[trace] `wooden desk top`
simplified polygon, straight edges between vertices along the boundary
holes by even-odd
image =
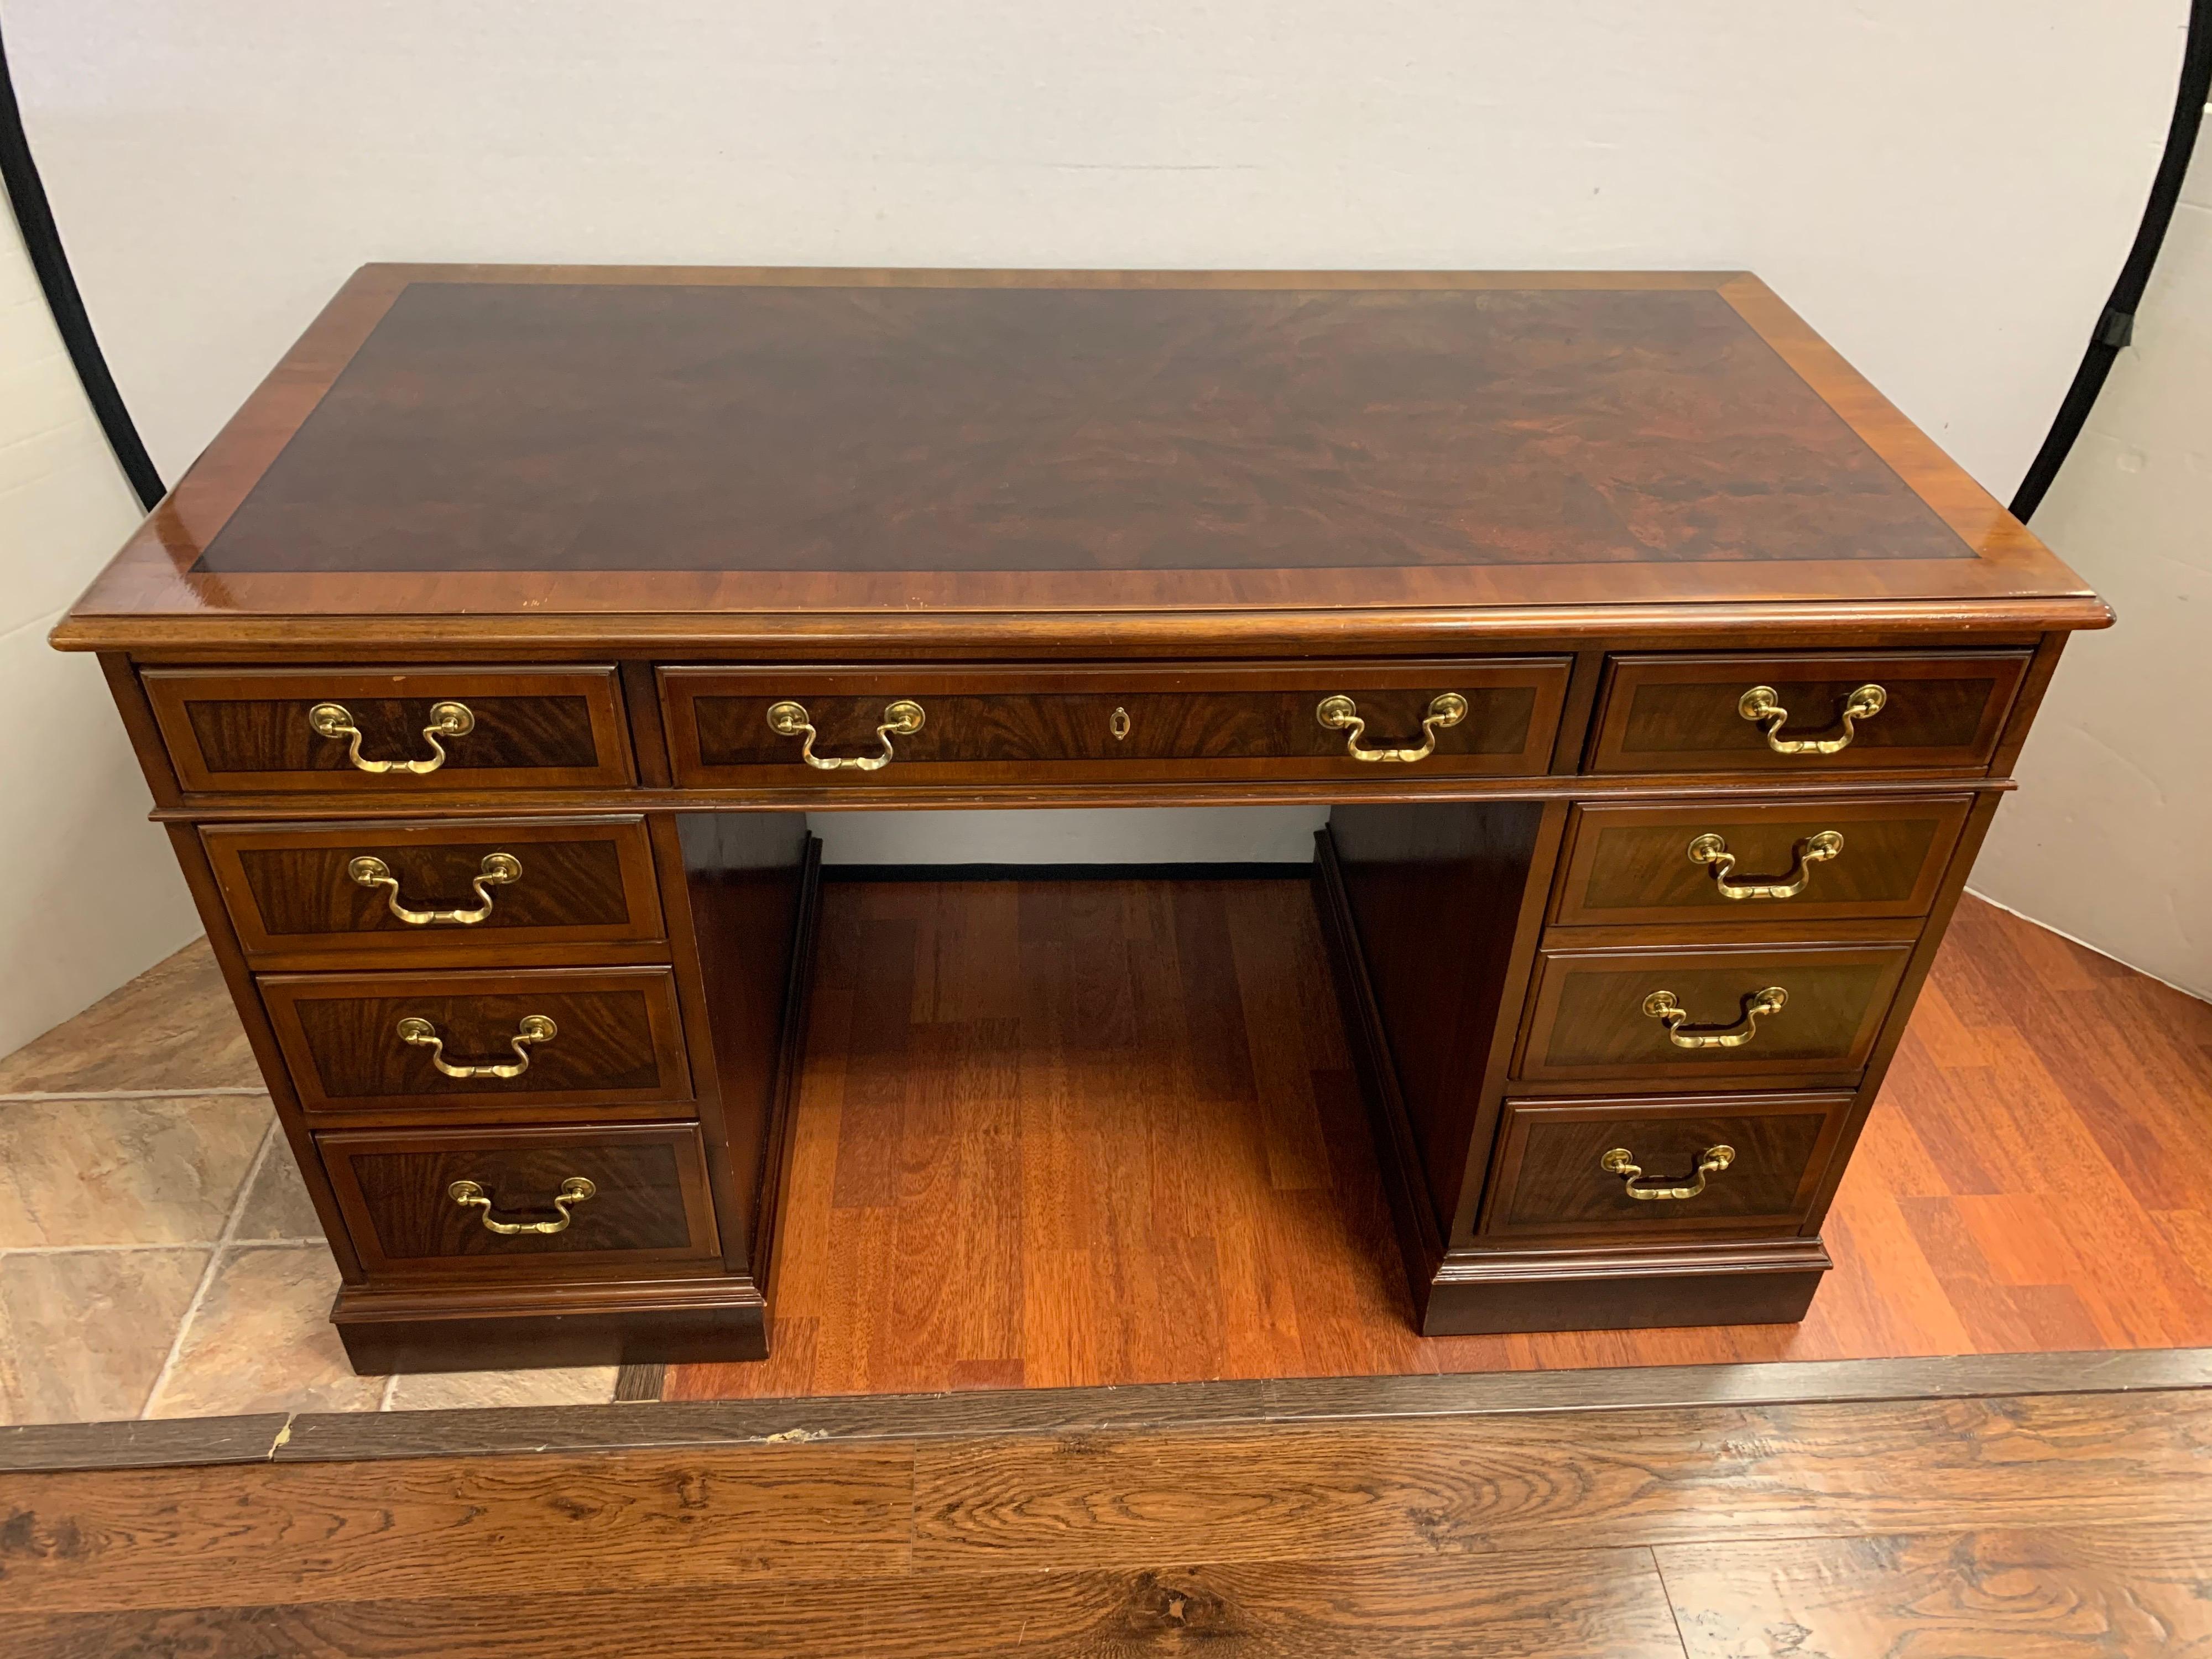
[[[55,642],[75,648],[400,650],[678,645],[1037,653],[1107,640],[1364,647],[1406,632],[1438,639],[1810,624],[1903,633],[2100,625],[2109,616],[2078,580],[1753,276],[1732,274],[1035,273],[379,265],[352,278],[62,623]]]

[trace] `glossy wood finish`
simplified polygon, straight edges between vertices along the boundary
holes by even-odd
[[[188,791],[352,792],[433,795],[459,790],[558,788],[629,784],[634,774],[617,708],[612,672],[604,668],[515,672],[437,668],[408,673],[333,668],[303,673],[272,671],[149,670],[145,687],[184,788]],[[310,710],[325,702],[343,705],[360,732],[362,757],[375,761],[429,761],[434,753],[423,737],[434,703],[462,701],[476,718],[467,734],[442,738],[447,758],[434,772],[363,772],[349,763],[348,740],[320,735],[308,722]]]
[[[339,1226],[340,1328],[363,1363],[497,1361],[504,1341],[548,1364],[759,1352],[769,1271],[785,1246],[780,1176],[803,1152],[787,1104],[806,1021],[811,857],[798,814],[831,808],[1341,803],[1340,856],[1319,883],[1418,1318],[1430,1330],[1798,1316],[1830,1260],[1817,1231],[2068,629],[2108,622],[2104,606],[1753,279],[1739,276],[805,272],[377,267],[356,276],[56,633],[62,646],[97,650],[251,1027],[293,1148],[343,1121],[408,1133],[696,1117],[720,1261],[513,1285],[372,1285]],[[1562,1247],[1478,1232],[1505,1100],[1784,1088],[1855,1091],[1798,1229]],[[235,866],[236,924],[211,864],[230,828],[329,835],[380,820],[457,861],[415,877],[451,886],[481,822],[538,816],[641,819],[661,933],[527,943],[519,926],[399,945],[310,896],[328,866]],[[1571,814],[1652,808],[1718,813],[1753,852],[1813,807],[1867,810],[1841,896],[1765,918],[1710,914],[1627,841],[1556,883]],[[1712,979],[1672,988],[1703,1021],[1721,969],[1788,959],[1811,986],[1755,1048],[1642,1066],[1619,1026],[1559,1012],[1613,958]],[[534,1079],[413,1080],[383,1032],[403,1001],[438,1000],[463,1060],[502,1060],[521,1000],[568,988],[592,1037],[533,1050]],[[1892,699],[1837,755],[1777,757],[1736,709],[1744,684],[1771,684],[1804,734],[1856,684],[1879,680]],[[811,770],[765,725],[769,701],[805,702],[830,756],[853,755],[900,696],[927,711],[881,771]],[[422,758],[432,702],[483,705],[436,771],[363,774],[305,719],[319,700],[343,702],[376,758]],[[1405,747],[1440,690],[1473,706],[1419,763],[1361,763],[1314,715],[1330,693],[1353,698],[1376,747]],[[578,873],[610,928],[640,921],[645,863],[634,839],[618,878]]]
[[[608,945],[657,945],[665,933],[644,820],[629,815],[592,820],[500,820],[208,826],[201,833],[243,950],[258,966],[295,967],[375,961],[399,966],[526,963],[548,960],[580,946],[604,960]],[[488,887],[489,913],[475,923],[410,923],[393,914],[393,903],[417,912],[485,908],[472,883],[489,856],[503,853],[519,860],[520,879]],[[348,866],[362,854],[379,858],[398,884],[397,894],[352,880]]]
[[[1575,808],[1550,917],[1555,926],[1680,922],[1703,928],[1715,923],[1893,918],[1923,915],[1931,907],[1972,805],[1970,796],[1918,795],[1763,803],[1733,796],[1667,805],[1584,804]],[[1803,890],[1790,896],[1727,896],[1712,864],[1689,857],[1690,844],[1706,835],[1719,835],[1735,861],[1726,875],[1731,887],[1787,884],[1797,875],[1807,876]],[[1805,862],[1808,842],[1826,832],[1842,836],[1841,851],[1826,861]]]
[[[450,1108],[477,1117],[528,1118],[550,1111],[623,1108],[658,1115],[683,1115],[692,1092],[672,974],[665,968],[358,975],[309,975],[264,976],[259,985],[305,1111],[446,1115]],[[529,1068],[516,1077],[450,1077],[434,1068],[428,1048],[402,1041],[396,1028],[404,1018],[427,1019],[444,1042],[443,1058],[456,1066],[514,1063],[510,1040],[532,1015],[550,1018],[557,1029],[551,1039],[527,1047]]]
[[[708,639],[737,652],[824,660],[813,639],[860,655],[1018,655],[1167,645],[1179,655],[1421,648],[1416,639],[1744,627],[1763,605],[1915,635],[2097,625],[2109,616],[2073,576],[1755,278],[1740,273],[996,272],[377,266],[356,274],[64,627],[82,648],[388,649],[388,617],[405,616],[413,641],[544,647],[563,638],[653,648]],[[267,566],[277,524],[284,568],[209,570],[199,562],[266,478],[262,551],[231,543],[229,562]],[[1522,411],[1536,397],[1581,406],[1571,465],[1529,436]],[[301,507],[319,475],[375,465],[381,480],[318,495],[314,531]],[[608,496],[577,497],[619,454]],[[698,462],[703,434],[748,434]],[[1966,620],[1930,599],[1997,605]],[[370,342],[382,368],[348,373]],[[394,351],[424,366],[395,382]],[[424,441],[457,421],[451,447]]]
[[[1487,1236],[1795,1231],[1806,1218],[1854,1101],[1850,1094],[1704,1097],[1663,1100],[1613,1099],[1507,1102],[1499,1140],[1498,1169],[1480,1228]],[[1702,1156],[1716,1146],[1729,1147],[1734,1161],[1705,1176],[1695,1197],[1638,1200],[1630,1195],[1621,1177],[1603,1168],[1602,1158],[1615,1147],[1630,1152],[1646,1187],[1694,1183]]]
[[[1979,651],[1962,653],[1733,654],[1618,657],[1609,663],[1588,769],[1598,773],[1774,771],[1803,775],[1893,769],[1984,769],[2029,664],[2027,653]],[[1868,683],[1882,686],[1888,699],[1879,713],[1856,722],[1848,746],[1831,754],[1778,753],[1763,724],[1742,717],[1741,696],[1754,686],[1768,685],[1790,716],[1778,735],[1784,740],[1841,738],[1841,714],[1852,692]]]
[[[813,1036],[797,1108],[769,1362],[671,1368],[671,1400],[873,1395],[987,1386],[1117,1385],[1213,1378],[1517,1371],[1769,1360],[2160,1348],[2212,1341],[2212,1009],[1977,900],[1966,902],[1820,1231],[1836,1263],[1801,1323],[1422,1336],[1412,1322],[1373,1136],[1331,1023],[1331,993],[1304,883],[830,884]],[[1143,1067],[1124,1065],[1133,1042],[1079,1015],[1145,999],[1169,1024],[1144,1026]],[[1213,1079],[1188,1107],[1176,1079]]]
[[[1540,773],[1549,762],[1568,678],[1565,658],[1380,665],[1361,663],[1265,668],[1089,671],[1065,666],[978,673],[919,667],[896,674],[822,670],[674,668],[661,671],[676,780],[680,785],[864,783],[1165,778],[1364,777],[1382,770],[1451,776],[1501,776]],[[798,738],[778,735],[764,718],[770,706],[787,699],[800,702],[820,732],[816,751],[823,757],[878,756],[886,707],[896,699],[918,700],[926,714],[921,731],[892,738],[894,761],[880,771],[808,772]],[[1359,741],[1369,749],[1421,746],[1424,717],[1443,692],[1463,697],[1468,711],[1456,724],[1437,729],[1433,755],[1418,763],[1362,763],[1347,754],[1347,732],[1322,725],[1317,708],[1329,696],[1351,696],[1367,726]]]
[[[22,1475],[7,1493],[17,1553],[0,1591],[0,1652],[68,1659],[125,1653],[420,1655],[496,1659],[546,1646],[579,1656],[1076,1654],[1376,1656],[1498,1654],[1528,1659],[1739,1659],[1749,1656],[2185,1654],[2208,1639],[2207,1396],[2198,1390],[1471,1415],[1250,1425],[1136,1424],[1091,1431],[643,1450]],[[326,1540],[369,1535],[377,1549],[331,1549]]]
[[[316,1141],[371,1278],[446,1273],[508,1275],[541,1271],[550,1261],[556,1270],[714,1257],[714,1231],[697,1130],[689,1124],[407,1132],[357,1131],[319,1134]],[[551,1200],[570,1177],[587,1178],[597,1190],[573,1206],[568,1226],[558,1232],[501,1235],[484,1227],[482,1209],[459,1206],[447,1194],[453,1182],[474,1180],[492,1201],[491,1218],[504,1222],[558,1222],[560,1212]]]
[[[1512,1073],[1518,1081],[1664,1090],[1700,1083],[1726,1087],[1735,1080],[1784,1079],[1804,1084],[1853,1083],[1864,1066],[1906,966],[1909,947],[1902,943],[1868,945],[1717,945],[1702,947],[1546,948],[1540,953],[1528,1022]],[[1768,986],[1786,990],[1789,1000],[1779,1012],[1759,1018],[1742,1047],[1686,1048],[1676,1045],[1665,1025],[1645,1012],[1646,999],[1657,991],[1670,991],[1690,1018],[1680,1036],[1743,1030],[1746,1008]]]

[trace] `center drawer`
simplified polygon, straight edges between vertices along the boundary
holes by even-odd
[[[1234,779],[1531,775],[1547,769],[1566,688],[1570,659],[1544,658],[1160,669],[667,668],[659,673],[674,775],[678,784],[799,786],[871,781],[884,785],[1027,780]]]
[[[515,1121],[580,1110],[672,1116],[671,1105],[693,1099],[672,971],[666,967],[414,974],[263,975],[258,987],[303,1109],[311,1113],[435,1113],[465,1121]]]

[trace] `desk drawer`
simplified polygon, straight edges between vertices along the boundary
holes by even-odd
[[[319,1134],[315,1141],[364,1267],[372,1276],[457,1275],[504,1277],[572,1274],[578,1267],[626,1267],[655,1262],[712,1259],[719,1252],[700,1134],[693,1125],[569,1126],[540,1129],[358,1131]]]
[[[1711,946],[1545,948],[1540,951],[1531,1009],[1513,1070],[1525,1082],[1608,1083],[1638,1092],[1736,1079],[1785,1079],[1808,1085],[1849,1085],[1863,1070],[1912,951],[1910,941],[1864,945],[1759,944]]]
[[[1867,769],[1984,769],[1990,759],[2030,659],[2027,651],[1983,650],[1951,652],[1616,656],[1608,664],[1589,769],[1600,773],[1773,771],[1803,775]]]
[[[411,963],[492,963],[532,948],[659,941],[664,933],[653,860],[641,817],[623,817],[586,820],[519,820],[205,827],[201,833],[219,886],[248,958],[319,958],[353,964],[380,957],[405,957]]]
[[[258,985],[304,1109],[316,1113],[439,1110],[509,1121],[544,1116],[551,1109],[623,1108],[669,1117],[669,1105],[692,1100],[672,972],[665,967],[422,974],[264,975]]]
[[[1966,795],[1759,803],[1727,798],[1658,805],[1584,805],[1575,809],[1552,920],[1557,925],[1904,918],[1924,915],[1932,903],[1972,803]]]
[[[668,668],[660,673],[674,773],[678,784],[792,786],[1200,777],[1214,780],[1538,774],[1547,769],[1571,664],[1565,657],[1431,662],[1168,669]],[[1401,757],[1356,759],[1352,746]]]
[[[1480,1231],[1488,1236],[1527,1237],[1583,1233],[1612,1237],[1688,1231],[1796,1232],[1808,1214],[1853,1103],[1851,1093],[1838,1092],[1647,1099],[1611,1098],[1506,1102],[1497,1176]]]
[[[187,792],[381,792],[389,794],[628,785],[634,777],[613,669],[605,666],[527,670],[427,668],[397,671],[147,670],[143,680],[182,786]]]

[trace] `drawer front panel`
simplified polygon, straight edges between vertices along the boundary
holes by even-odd
[[[611,667],[545,670],[425,669],[378,672],[342,669],[305,671],[147,670],[143,683],[182,785],[187,791],[399,793],[622,786],[633,780],[629,747]]]
[[[1619,656],[1609,662],[1589,769],[1601,773],[1771,771],[1803,775],[1866,769],[1984,769],[1988,763],[2028,664],[2030,653],[1992,650],[1863,654],[1812,653],[1770,657],[1726,655]],[[1853,695],[1869,685],[1881,689],[1879,711],[1844,720]],[[1746,697],[1761,687],[1783,717],[1746,717]],[[1776,744],[1843,746],[1782,753]]]
[[[534,1262],[557,1274],[586,1264],[620,1266],[713,1257],[718,1249],[699,1132],[687,1125],[570,1126],[553,1129],[340,1132],[319,1135],[316,1142],[365,1268],[373,1275],[529,1274]],[[471,1200],[454,1194],[459,1182],[473,1183]]]
[[[662,916],[643,819],[628,817],[584,821],[520,820],[287,826],[208,826],[201,832],[218,883],[248,957],[319,956],[350,961],[402,953],[416,961],[491,962],[519,946],[657,941],[663,937]]]
[[[1607,1082],[1632,1090],[1679,1088],[1684,1079],[1790,1079],[1811,1083],[1849,1084],[1862,1072],[1911,952],[1909,942],[1857,945],[1773,945],[1698,948],[1546,948],[1540,952],[1532,1007],[1514,1070],[1522,1080]],[[1761,995],[1773,989],[1784,994],[1779,1008],[1758,1012]],[[1654,1004],[1663,996],[1674,1012]]]
[[[1552,919],[1559,925],[1900,918],[1923,915],[1930,908],[1972,803],[1966,795],[1757,805],[1727,799],[1660,806],[1588,805],[1577,807]]]
[[[676,668],[661,672],[674,772],[678,783],[799,786],[847,781],[887,785],[1005,779],[1247,778],[1534,775],[1547,769],[1571,664],[1565,658],[1404,664],[1165,670],[989,671]],[[820,759],[892,757],[878,769],[810,767],[802,753],[805,738],[770,724],[770,710],[787,702],[801,708]],[[905,701],[922,710],[919,728],[882,735],[891,704]],[[1350,748],[1403,751],[1421,747],[1433,737],[1433,750],[1418,760],[1357,760]],[[1324,725],[1322,703],[1346,698],[1351,710]],[[1459,705],[1430,725],[1442,699]]]
[[[1809,1211],[1853,1104],[1852,1094],[1837,1093],[1654,1099],[1622,1098],[1506,1102],[1497,1176],[1480,1231],[1491,1236],[1729,1231],[1796,1232]]]
[[[667,1105],[692,1099],[671,971],[664,968],[368,975],[284,975],[262,976],[259,988],[304,1108],[310,1112],[453,1109],[512,1120],[556,1109],[628,1107],[668,1116]],[[457,1077],[440,1068],[441,1063],[474,1074]]]

